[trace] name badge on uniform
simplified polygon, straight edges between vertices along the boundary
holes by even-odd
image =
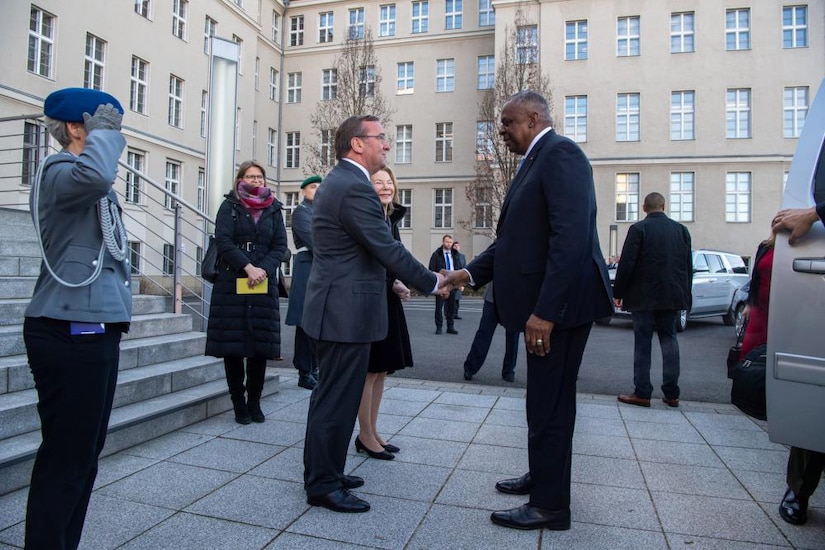
[[[77,335],[104,334],[105,332],[105,325],[101,323],[70,322],[70,335]]]

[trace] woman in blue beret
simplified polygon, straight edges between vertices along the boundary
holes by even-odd
[[[37,393],[42,439],[32,470],[25,526],[26,549],[77,549],[98,467],[98,457],[104,446],[117,378],[121,335],[129,329],[132,307],[126,235],[113,185],[117,171],[117,164],[126,142],[120,131],[123,109],[115,98],[103,92],[79,88],[58,90],[47,97],[44,104],[45,123],[50,133],[64,149],[46,158],[39,170],[29,199],[32,217],[41,242],[42,260],[40,273],[24,319],[24,339]]]
[[[245,161],[239,167],[233,188],[226,196],[216,215],[215,243],[223,266],[214,285],[207,328],[206,355],[224,358],[226,378],[235,414],[235,421],[241,424],[266,421],[260,402],[264,385],[266,361],[280,356],[280,325],[278,279],[278,268],[287,255],[287,238],[281,204],[266,185],[266,179],[264,167],[254,161]],[[238,293],[237,280],[242,279],[251,290],[266,283],[266,291],[262,293]]]

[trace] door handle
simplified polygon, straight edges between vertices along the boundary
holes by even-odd
[[[816,274],[821,275],[825,275],[825,258],[797,258],[793,260],[793,272]]]

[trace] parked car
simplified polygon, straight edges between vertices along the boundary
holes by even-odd
[[[735,310],[731,308],[734,293],[749,280],[748,269],[742,257],[732,253],[704,249],[693,251],[693,263],[692,308],[689,312],[682,310],[677,319],[677,331],[681,332],[686,329],[688,319],[694,319],[721,316],[726,326],[732,326],[736,324]],[[631,313],[617,307],[614,316],[629,317]],[[611,283],[615,279],[616,267],[607,269]],[[611,317],[597,320],[597,324],[606,325],[610,323]]]
[[[733,312],[735,333],[738,337],[742,329],[745,321],[744,316],[744,310],[747,304],[749,293],[750,280],[740,287],[734,292],[730,307],[730,311]]]

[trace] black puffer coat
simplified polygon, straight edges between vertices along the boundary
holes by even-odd
[[[215,238],[218,251],[223,267],[213,288],[207,332],[206,355],[218,357],[245,357],[262,356],[270,359],[280,356],[280,324],[278,287],[277,282],[278,268],[287,253],[287,236],[280,204],[276,199],[272,205],[263,211],[257,224],[233,192],[229,192],[217,213]],[[249,263],[264,269],[268,276],[268,294],[236,294],[236,279],[246,277],[243,267]]]

